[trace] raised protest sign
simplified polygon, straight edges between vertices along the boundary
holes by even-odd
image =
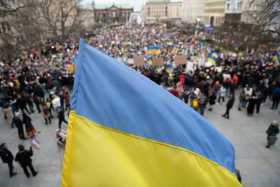
[[[175,61],[176,65],[180,65],[188,63],[187,62],[186,57],[181,55],[175,57]]]
[[[144,56],[142,55],[135,55],[134,58],[134,65],[140,67],[138,66],[143,66],[144,64]]]

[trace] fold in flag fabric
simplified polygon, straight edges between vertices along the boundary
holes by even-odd
[[[61,185],[63,187],[237,187],[241,186],[235,175],[235,166],[234,149],[230,142],[217,132],[209,122],[174,96],[139,73],[120,63],[88,45],[82,39],[76,63],[75,81],[72,98],[72,110],[69,121],[66,147]]]

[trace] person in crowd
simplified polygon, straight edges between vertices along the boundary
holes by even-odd
[[[54,109],[52,101],[53,98],[52,97],[48,97],[46,101],[46,104],[49,109],[50,120],[51,119],[55,118],[54,117],[54,113],[53,115],[54,112]]]
[[[182,96],[185,103],[188,104],[189,102],[190,91],[187,89],[185,89]]]
[[[245,97],[245,104],[244,104],[246,107],[249,100],[250,96],[251,97],[253,93],[253,88],[249,87],[248,83],[244,89]]]
[[[34,113],[34,106],[33,101],[30,94],[26,93],[23,94],[23,98],[25,101],[25,103],[27,103],[29,109],[27,109],[31,112],[29,113]]]
[[[230,119],[230,111],[234,105],[235,100],[235,96],[236,95],[232,94],[229,99],[226,105],[226,110],[225,114],[221,115],[225,118],[228,119]]]
[[[15,125],[18,131],[18,135],[19,139],[25,140],[24,129],[22,120],[20,118],[20,113],[18,112],[17,111],[12,121],[12,125],[11,123],[12,129]]]
[[[179,93],[177,89],[177,86],[175,85],[170,89],[170,93],[176,97],[179,97]]]
[[[263,100],[263,95],[261,91],[259,89],[256,93],[256,114],[258,115],[260,112],[260,108],[262,103],[264,99]]]
[[[226,91],[226,96],[228,97],[230,95],[232,84],[232,80],[229,78],[227,78],[224,82],[224,87]]]
[[[246,95],[244,90],[242,90],[239,97],[239,101],[238,110],[240,111],[245,108],[246,108]]]
[[[34,95],[33,98],[34,103],[36,107],[38,113],[41,113],[41,105],[40,107],[41,103],[40,98],[38,96]]]
[[[251,96],[250,96],[248,100],[247,113],[248,116],[253,116],[255,109],[257,98],[255,91],[254,90]]]
[[[12,99],[10,105],[11,103],[11,107],[13,116],[14,117],[17,110],[17,108],[16,99]]]
[[[59,95],[60,101],[60,105],[63,109],[64,110],[65,109],[65,105],[64,94],[63,90],[60,90]]]
[[[236,169],[236,176],[239,182],[242,184],[242,178],[241,173],[239,169]]]
[[[10,178],[16,175],[18,174],[15,172],[14,171],[13,160],[14,162],[14,157],[10,150],[7,148],[6,143],[2,143],[0,146],[0,156],[3,162],[4,163],[8,165]]]
[[[12,109],[9,102],[10,101],[6,101],[3,105],[3,111],[4,119],[9,122],[11,121],[12,117]]]
[[[37,83],[34,83],[33,88],[34,96],[35,96],[37,97],[39,101],[38,103],[42,103],[44,99],[45,95],[45,93],[42,87],[43,86]],[[43,82],[44,82],[44,80],[40,80]]]
[[[67,119],[66,121],[65,116],[63,108],[61,108],[58,113],[58,128],[60,129],[63,127],[61,126],[63,122],[66,124],[68,124]]]
[[[199,98],[201,93],[201,89],[197,87],[196,89],[195,87],[193,94],[194,92],[195,96],[193,96]]]
[[[280,87],[277,87],[273,89],[272,96],[272,105],[271,109],[273,110],[277,110],[278,108],[279,103],[280,99]]]
[[[42,105],[43,117],[45,121],[45,125],[51,124],[52,123],[51,118],[50,109],[47,103],[45,101]]]
[[[199,111],[202,116],[203,116],[207,105],[207,98],[205,94],[203,93],[202,93],[199,98]]]
[[[65,107],[65,111],[69,111],[70,109],[70,94],[69,90],[65,87],[63,90],[64,97]]]
[[[23,124],[25,124],[26,133],[28,138],[30,138],[34,137],[36,133],[36,129],[34,127],[32,123],[32,119],[25,113],[23,113],[22,116],[22,120]]]
[[[30,113],[30,112],[27,107],[27,103],[25,98],[24,98],[22,94],[19,94],[17,98],[17,105],[18,109],[20,109],[22,113],[27,112],[29,115]]]
[[[216,94],[214,90],[212,88],[209,94],[209,109],[207,110],[212,111],[213,109],[213,107],[216,103]]]
[[[279,134],[279,123],[276,122],[278,121],[273,121],[270,125],[268,129],[266,130],[267,138],[267,143],[266,148],[269,148],[276,143],[277,139],[277,135]]]
[[[32,160],[33,152],[32,147],[29,148],[29,150],[26,150],[24,146],[20,144],[18,147],[18,151],[15,158],[15,161],[19,163],[19,164],[22,168],[27,178],[30,178],[30,176],[29,169],[34,177],[39,173],[34,169],[32,162]]]
[[[226,90],[224,86],[221,86],[218,92],[218,103],[222,104],[223,103],[225,102]]]

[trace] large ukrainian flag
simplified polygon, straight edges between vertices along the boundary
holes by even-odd
[[[142,75],[98,51],[81,41],[76,67],[76,74],[72,102],[73,111],[70,116],[62,180],[62,187],[236,187],[241,186],[235,177],[234,154],[233,146],[202,117],[197,113],[178,99]]]

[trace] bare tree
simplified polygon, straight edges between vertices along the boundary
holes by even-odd
[[[83,0],[20,0],[13,4],[6,3],[12,0],[0,0],[0,49],[1,51],[7,60],[11,60],[11,56],[15,56],[17,51],[21,50],[21,49],[39,46],[48,38],[59,36],[67,36],[71,32],[76,31],[72,28],[79,28],[79,18],[78,20],[79,12],[78,5]]]
[[[263,0],[261,1],[253,0],[250,6],[256,6],[259,11],[254,15],[256,19],[256,25],[258,25],[261,29],[262,32],[268,32],[273,34],[278,37],[280,37],[280,0]]]
[[[217,42],[225,47],[233,49],[236,48],[244,50],[253,48],[256,49],[264,45],[270,47],[274,47],[279,44],[280,40],[280,0],[253,0],[244,5],[244,10],[243,14],[246,19],[242,20],[246,22],[226,22],[221,26],[215,29],[215,38]]]
[[[79,6],[82,1],[83,0],[41,0],[40,7],[42,15],[43,20],[45,20],[45,22],[49,30],[51,31],[52,35],[56,36],[60,35],[62,36],[66,36],[73,27],[73,25],[77,24],[78,19],[77,18],[79,15]]]
[[[2,58],[4,57],[7,60],[11,60],[11,57],[16,54],[17,51],[21,49],[26,47],[30,47],[39,44],[42,40],[42,36],[43,32],[38,25],[37,17],[38,19],[38,11],[36,10],[37,4],[37,0],[21,0],[21,4],[9,4],[3,1],[1,3],[0,16],[1,14],[0,20],[2,27],[0,34],[0,48],[3,53]]]

